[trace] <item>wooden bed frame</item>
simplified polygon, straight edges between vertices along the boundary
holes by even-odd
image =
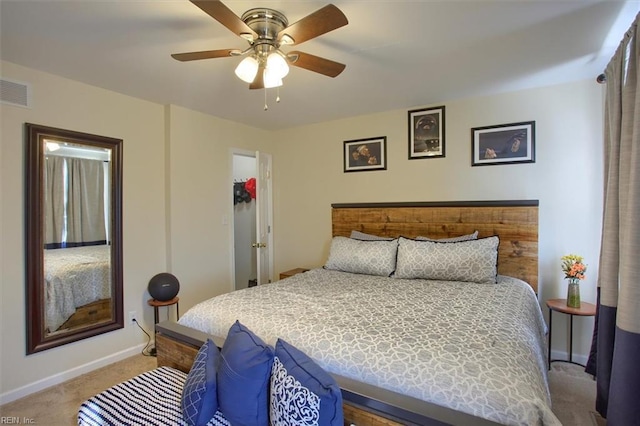
[[[477,230],[480,238],[495,235],[499,236],[498,270],[500,274],[516,277],[528,282],[537,293],[538,279],[538,200],[519,200],[515,201],[495,201],[339,204],[332,204],[332,236],[349,236],[352,230],[383,236],[404,236],[409,238],[421,235],[437,239],[469,234]],[[496,425],[494,422],[339,376],[333,375],[342,390],[345,426],[436,425]],[[198,350],[207,338],[211,338],[221,348],[224,342],[224,337],[212,336],[169,321],[156,324],[156,345],[158,366],[168,366],[188,372]]]

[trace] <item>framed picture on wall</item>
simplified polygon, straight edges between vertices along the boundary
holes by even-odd
[[[409,149],[409,159],[432,158],[445,157],[445,106],[432,107],[434,108],[414,110],[408,111]]]
[[[472,166],[493,165],[521,163],[535,163],[535,121],[505,124],[484,127],[472,128]]]
[[[384,136],[365,139],[361,139],[344,141],[343,157],[344,159],[344,172],[353,172],[379,170],[386,170],[387,166],[386,153],[386,144],[387,138]]]

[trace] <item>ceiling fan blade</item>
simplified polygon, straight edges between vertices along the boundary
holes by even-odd
[[[283,36],[287,35],[293,39],[293,43],[287,44],[299,44],[316,37],[334,30],[348,24],[348,20],[341,10],[331,3],[296,22],[279,32],[278,39],[282,39]]]
[[[220,1],[216,0],[189,0],[195,5],[212,17],[238,36],[242,36],[242,34],[250,34],[252,39],[258,38],[258,34],[247,25],[231,10]]]
[[[250,84],[249,88],[252,89],[263,89],[264,87],[264,72],[265,68],[264,64],[260,64],[255,78],[253,82],[251,83]]]
[[[325,75],[331,77],[337,77],[346,67],[346,65],[320,57],[299,51],[288,52],[287,56],[291,65],[302,68]]]
[[[226,57],[232,56],[232,52],[238,52],[238,49],[221,49],[219,50],[202,51],[196,52],[191,52],[174,54],[170,55],[175,59],[179,61],[188,61],[206,59]]]

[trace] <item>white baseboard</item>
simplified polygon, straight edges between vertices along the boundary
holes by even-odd
[[[141,353],[146,344],[141,344],[135,346],[88,363],[37,381],[4,393],[0,395],[0,405],[3,405],[47,388],[61,383],[100,368]]]
[[[568,360],[569,358],[568,353],[560,351],[552,350],[551,353],[551,360]],[[574,353],[572,357],[572,361],[584,365],[586,365],[588,358],[588,356],[583,355]]]

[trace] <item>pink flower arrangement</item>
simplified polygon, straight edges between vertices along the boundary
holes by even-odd
[[[576,280],[582,280],[586,278],[585,274],[587,267],[583,262],[583,258],[584,257],[572,254],[562,256],[561,260],[562,262],[562,269],[565,274],[565,278]]]

